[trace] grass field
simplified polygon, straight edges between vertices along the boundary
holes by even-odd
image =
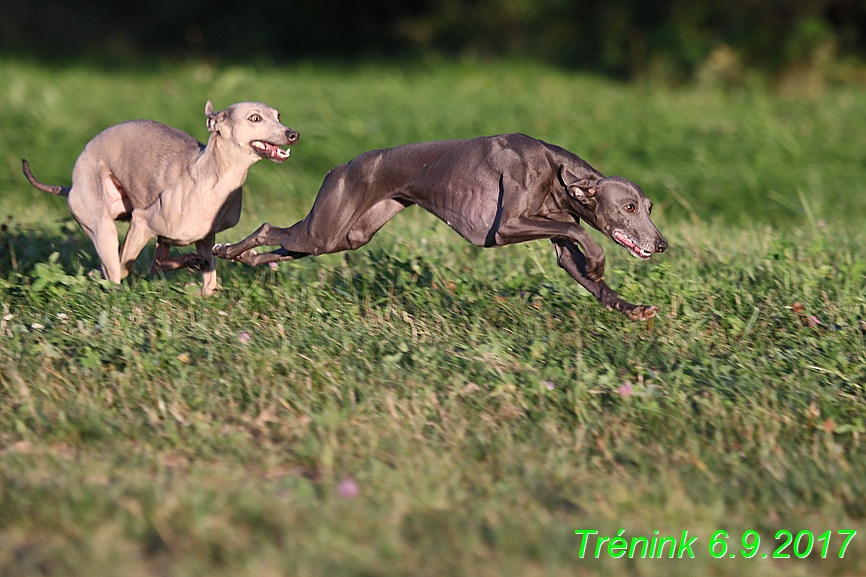
[[[721,575],[762,576],[863,575],[866,571],[866,263],[865,200],[866,96],[860,86],[829,87],[819,93],[782,95],[758,83],[730,90],[632,85],[520,63],[219,68],[204,64],[58,68],[17,60],[0,60],[0,219],[0,556],[0,575],[421,576]],[[606,240],[608,282],[629,300],[660,305],[660,318],[638,324],[603,309],[556,266],[549,242],[493,250],[476,249],[420,209],[406,210],[359,251],[282,264],[277,270],[219,263],[224,290],[208,301],[193,297],[198,275],[147,276],[152,245],[119,290],[87,276],[97,264],[93,249],[59,199],[31,189],[19,173],[22,156],[44,182],[68,184],[73,162],[88,139],[108,125],[137,116],[158,119],[205,139],[203,104],[209,98],[219,108],[246,98],[269,102],[302,137],[287,164],[256,164],[249,173],[242,224],[217,239],[237,241],[264,220],[287,226],[305,214],[326,171],[365,150],[415,141],[520,131],[565,146],[604,172],[636,180],[656,203],[654,218],[672,246],[645,264]],[[580,529],[598,530],[602,536],[696,536],[693,559],[594,558],[594,540],[580,559]],[[814,534],[814,551],[805,558],[806,538],[785,547],[779,530]],[[707,550],[714,531],[727,530],[729,549],[717,560]],[[756,557],[743,559],[751,543],[750,529],[762,538]],[[840,560],[841,531],[858,530]]]

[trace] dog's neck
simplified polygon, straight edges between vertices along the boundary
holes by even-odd
[[[239,144],[223,136],[218,132],[212,132],[193,168],[193,178],[209,181],[214,188],[229,194],[244,183],[249,169],[259,158]]]

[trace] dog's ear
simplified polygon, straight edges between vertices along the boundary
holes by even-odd
[[[572,173],[567,167],[562,166],[560,172],[560,180],[565,187],[570,197],[586,205],[595,206],[595,198],[597,191],[597,181],[585,178],[579,178]]]
[[[227,116],[227,110],[222,111],[215,113],[212,103],[209,99],[205,107],[205,112],[207,120],[207,127],[208,131],[213,132],[217,130],[217,124],[224,121]]]

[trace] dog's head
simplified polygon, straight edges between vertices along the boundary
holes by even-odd
[[[652,204],[638,185],[624,178],[616,176],[598,180],[575,177],[566,167],[561,167],[560,178],[575,209],[576,215],[611,239],[627,248],[636,257],[644,260],[656,253],[664,252],[669,245],[650,219]]]
[[[219,112],[214,112],[212,103],[208,101],[205,108],[208,130],[229,140],[254,156],[255,160],[266,158],[278,163],[282,162],[289,158],[290,152],[289,146],[293,145],[299,140],[299,133],[281,124],[279,111],[265,104],[256,102],[245,102],[234,104]]]

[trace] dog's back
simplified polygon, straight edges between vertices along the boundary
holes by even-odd
[[[77,161],[73,174],[73,182],[79,179],[80,166],[89,169],[95,164],[99,166],[125,187],[134,208],[148,207],[165,188],[167,184],[190,179],[189,168],[205,147],[198,140],[180,130],[152,120],[131,120],[108,128],[93,138],[87,145]],[[82,174],[80,178],[88,178]]]

